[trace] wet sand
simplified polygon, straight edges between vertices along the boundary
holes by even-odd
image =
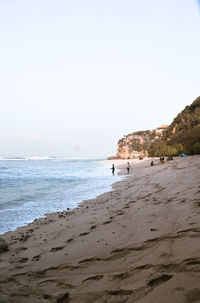
[[[176,158],[172,161],[150,167],[150,159],[131,163],[131,173],[129,177],[113,185],[113,190],[94,199],[83,202],[77,209],[60,213],[49,214],[45,217],[15,231],[0,236],[7,242],[9,251],[0,253],[0,301],[7,303],[12,302],[32,303],[43,302],[119,303],[126,302],[170,303],[200,302],[200,159],[200,155],[183,158]]]

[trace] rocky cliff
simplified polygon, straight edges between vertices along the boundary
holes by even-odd
[[[159,156],[163,155],[168,156],[174,156],[178,155],[183,152],[189,154],[200,154],[200,97],[198,97],[190,106],[186,106],[182,112],[178,114],[169,127],[167,125],[163,125],[154,130],[150,130],[134,132],[125,136],[118,141],[117,148],[117,155],[111,158],[127,159],[148,156]]]
[[[148,151],[150,156],[158,156],[162,154],[169,156],[174,156],[178,155],[183,152],[190,155],[195,154],[200,154],[200,96],[190,105],[185,107],[185,109],[178,114],[168,128],[164,131],[160,140],[153,142]]]
[[[154,140],[160,136],[155,130],[152,131],[148,130],[146,131],[141,131],[132,133],[119,140],[117,146],[117,153],[116,158],[123,159],[137,158],[141,157],[148,156],[148,148]]]

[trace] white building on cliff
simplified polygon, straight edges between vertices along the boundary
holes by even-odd
[[[156,133],[161,133],[168,128],[168,126],[164,124],[160,126],[156,129]]]

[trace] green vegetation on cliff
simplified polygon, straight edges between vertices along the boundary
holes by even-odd
[[[180,113],[176,117],[168,128],[162,134],[161,138],[153,142],[149,148],[148,152],[150,156],[158,156],[162,155],[171,156],[175,156],[183,152],[187,154],[200,154],[200,97],[198,97],[190,106],[186,106],[184,110]]]
[[[178,114],[169,127],[161,132],[157,130],[153,130],[139,131],[129,134],[123,138],[119,140],[118,145],[117,158],[138,157],[138,152],[140,155],[159,156],[163,155],[166,156],[176,156],[183,152],[190,155],[196,154],[200,154],[200,97],[198,97],[190,106],[186,106],[182,112]]]

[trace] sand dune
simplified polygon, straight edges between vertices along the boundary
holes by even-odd
[[[200,182],[200,155],[184,158],[176,158],[172,161],[150,167],[150,160],[133,162],[130,175],[125,179],[113,185],[113,191],[104,194],[94,199],[85,201],[75,210],[51,214],[13,232],[6,233],[1,237],[8,243],[9,251],[0,253],[0,302],[17,302],[28,303],[44,302],[123,303],[143,302],[154,303],[158,302],[167,303],[200,302]]]

